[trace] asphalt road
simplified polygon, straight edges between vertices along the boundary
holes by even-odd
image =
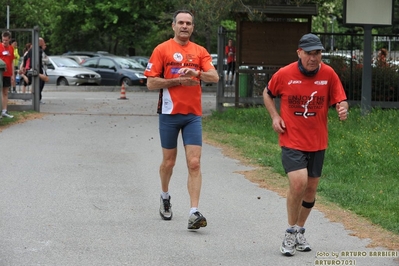
[[[297,254],[293,257],[281,256],[279,249],[286,226],[285,199],[275,193],[259,187],[237,172],[251,169],[240,162],[223,155],[218,148],[205,144],[202,157],[203,187],[200,204],[200,210],[208,220],[208,226],[194,232],[186,229],[189,209],[189,199],[186,187],[187,173],[185,165],[183,147],[179,144],[179,153],[170,188],[174,215],[172,221],[162,221],[158,213],[160,186],[158,171],[161,155],[156,111],[157,93],[140,91],[127,91],[127,100],[119,100],[119,91],[72,91],[46,90],[43,95],[44,104],[39,107],[44,117],[11,126],[0,133],[1,160],[0,213],[0,266],[51,265],[69,266],[132,265],[360,265],[398,265],[398,250],[388,253],[382,248],[367,248],[369,240],[356,238],[339,223],[331,223],[320,211],[314,210],[309,219],[306,236],[314,249],[310,252]],[[203,100],[205,115],[215,108],[215,93],[204,93]]]

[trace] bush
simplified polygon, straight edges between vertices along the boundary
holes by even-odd
[[[372,67],[372,101],[399,101],[399,78],[398,67],[394,66],[387,66],[385,67]],[[349,100],[361,101],[362,82],[363,66],[353,61],[349,62],[344,58],[338,56],[336,57],[332,57],[329,64],[336,72],[340,78],[346,92],[348,99]]]

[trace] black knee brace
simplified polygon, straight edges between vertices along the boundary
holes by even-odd
[[[306,208],[310,209],[313,208],[314,204],[315,206],[315,200],[312,202],[307,202],[303,201],[302,204],[303,207]]]

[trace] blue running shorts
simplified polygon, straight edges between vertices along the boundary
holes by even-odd
[[[179,132],[181,131],[184,145],[195,145],[202,146],[202,117],[197,115],[189,114],[188,115],[178,114],[173,115],[167,114],[159,114],[159,129],[161,144],[162,148],[169,149],[173,149],[177,147],[177,143]]]

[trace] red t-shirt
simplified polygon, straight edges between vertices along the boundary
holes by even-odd
[[[268,85],[268,90],[275,96],[281,96],[280,111],[280,115],[284,121],[286,128],[285,133],[279,135],[279,145],[286,147],[309,152],[327,149],[328,139],[327,118],[329,107],[346,99],[346,95],[341,82],[339,78],[332,68],[322,62],[318,73],[312,77],[307,77],[299,71],[298,64],[296,61],[277,71],[272,77]]]
[[[225,49],[225,53],[227,57],[227,63],[229,63],[235,61],[235,56],[236,50],[234,46],[226,46]],[[230,54],[231,51],[234,54]]]
[[[3,60],[6,65],[6,68],[2,75],[5,77],[11,77],[13,74],[13,68],[14,52],[14,48],[10,45],[9,44],[6,48],[2,42],[0,45],[0,59]]]
[[[211,57],[205,48],[192,42],[189,42],[183,46],[171,39],[158,45],[154,50],[149,60],[145,73],[146,77],[162,77],[166,79],[176,78],[179,77],[178,72],[180,68],[189,67],[195,70],[201,70],[205,72],[214,68]],[[160,92],[160,97],[158,105],[158,113],[167,114],[189,114],[202,115],[201,93],[202,93],[201,84],[194,86],[176,86],[169,88],[163,88]]]

